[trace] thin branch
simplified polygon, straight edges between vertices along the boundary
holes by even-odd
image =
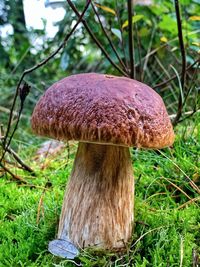
[[[182,26],[181,15],[180,13],[179,0],[175,0],[175,6],[176,16],[178,32],[179,43],[181,51],[182,61],[182,67],[181,78],[182,90],[184,90],[185,81],[186,71],[186,53],[183,39]]]
[[[195,203],[196,201],[200,201],[200,196],[197,197],[192,199],[191,199],[178,207],[177,209],[181,209],[188,205],[192,203]]]
[[[3,162],[0,162],[0,165],[4,171],[10,174],[13,178],[13,179],[21,182],[25,184],[28,184],[28,182],[24,179],[17,175],[16,175],[13,173],[6,167],[1,163]]]
[[[28,95],[30,88],[25,82],[24,85],[19,87],[19,93],[21,102],[20,104],[20,108],[17,119],[15,126],[8,142],[8,144],[6,144],[6,139],[8,136],[8,129],[7,127],[7,131],[2,143],[4,150],[1,157],[0,162],[1,162],[5,155],[7,151],[13,137],[15,132],[17,129],[20,119],[22,111],[23,111],[24,103],[25,100],[27,95]],[[9,121],[11,124],[12,118],[12,117],[9,117]]]
[[[189,115],[185,118],[189,118],[188,117],[193,115],[194,114],[194,110],[190,111],[188,111],[182,114],[185,115]],[[174,119],[176,116],[176,114],[173,114],[169,115],[170,120],[171,119]],[[200,111],[200,109],[199,109],[195,111],[195,113],[199,113]]]
[[[91,3],[91,5],[95,14],[97,17],[97,18],[102,30],[108,41],[115,54],[121,65],[126,72],[128,72],[126,67],[124,63],[120,57],[113,43],[108,34],[104,28],[99,15],[93,3]]]
[[[176,166],[176,168],[180,170],[180,171],[185,177],[189,182],[189,183],[194,190],[199,194],[200,194],[200,189],[198,187],[193,181],[180,167],[172,160],[164,153],[159,149],[157,149],[159,152],[161,154],[166,158],[175,166]]]
[[[166,69],[164,65],[163,67],[163,65],[157,56],[155,54],[155,59],[158,64],[162,70],[162,72],[163,74],[164,72],[169,79],[170,75],[168,71]],[[170,85],[170,90],[173,96],[177,103],[178,99],[177,96],[173,89],[173,87],[172,89]]]
[[[52,186],[52,184],[48,179],[47,182],[46,182],[44,187],[43,188],[43,192],[42,190],[41,196],[39,200],[37,212],[36,224],[38,225],[40,220],[40,214],[42,209],[42,214],[44,219],[44,210],[43,203],[46,191]]]
[[[185,81],[186,75],[186,55],[183,38],[182,29],[181,15],[180,13],[179,2],[178,0],[174,0],[175,2],[176,19],[177,23],[178,33],[179,43],[181,52],[182,60],[182,64],[181,79],[181,83],[182,91],[184,92]],[[181,117],[182,113],[183,106],[183,102],[181,94],[181,92],[180,91],[178,105],[177,115],[174,120],[173,124],[174,126],[177,125],[178,122]]]
[[[87,23],[83,18],[81,21],[83,24],[85,28],[88,32],[89,34],[92,39],[96,44],[102,52],[106,58],[113,66],[114,67],[122,74],[125,76],[128,76],[126,72],[125,72],[116,64],[114,62],[108,54],[102,45],[95,36],[91,30]],[[76,7],[75,6],[72,2],[71,0],[67,0],[68,3],[76,15],[80,18],[80,14]]]
[[[197,107],[195,106],[193,111],[189,113],[189,115],[179,120],[179,123],[185,121],[187,119],[191,118],[195,113],[199,113],[200,110],[197,110]]]
[[[179,39],[177,38],[179,37],[176,37],[170,40],[166,43],[165,43],[162,45],[156,48],[149,52],[146,56],[142,58],[142,60],[143,62],[146,58],[151,56],[158,52],[160,50],[164,48],[170,44],[171,43]],[[187,36],[190,36],[196,34],[200,32],[199,28],[198,30],[192,31],[188,33],[187,32]],[[137,67],[139,65],[138,61],[135,65]]]
[[[161,83],[157,84],[152,88],[155,89],[159,87],[163,87],[173,80],[177,78],[177,75],[173,75],[172,77],[165,81]],[[200,58],[199,58],[190,65],[186,68],[186,72],[187,71],[193,67],[198,63],[200,62]],[[181,73],[178,74],[181,75]]]
[[[141,81],[145,80],[144,79],[144,74],[147,68],[148,63],[149,59],[149,58],[151,54],[150,50],[151,50],[153,40],[155,32],[155,27],[153,27],[150,40],[149,43],[149,44],[146,57],[145,58],[143,67],[141,77]]]
[[[172,182],[168,179],[164,177],[161,177],[165,180],[178,190],[183,194],[190,200],[191,200],[191,197],[178,186]]]
[[[134,62],[134,50],[133,33],[133,22],[132,24],[133,9],[132,0],[127,0],[128,10],[128,27],[129,29],[128,33],[129,37],[129,49],[130,65],[130,78],[134,79],[135,75]]]
[[[141,71],[142,67],[142,63],[141,48],[141,41],[139,37],[138,30],[138,25],[136,21],[135,25],[135,29],[137,44],[138,56],[139,64],[138,68],[139,76],[139,81],[142,81],[142,69]]]
[[[30,73],[44,65],[58,53],[61,49],[65,47],[66,43],[76,29],[80,22],[82,20],[85,13],[89,7],[91,0],[88,0],[86,5],[82,13],[83,14],[80,14],[78,19],[76,23],[69,33],[66,35],[63,41],[57,49],[49,56],[45,59],[40,62],[31,68],[28,69],[24,71],[18,83],[13,101],[13,102],[10,113],[7,129],[4,140],[4,146],[5,148],[9,147],[10,144],[13,136],[17,128],[20,117],[21,116],[18,116],[18,120],[14,129],[11,135],[7,144],[6,143],[9,133],[13,116],[14,109],[20,90],[21,85],[23,80],[26,75]],[[5,149],[0,160],[0,162],[1,162],[6,152],[6,149]],[[21,115],[21,112],[19,112],[19,115]]]
[[[10,109],[6,108],[2,106],[0,106],[0,111],[5,113],[10,114]],[[21,117],[23,118],[27,118],[25,119],[29,118],[29,116],[22,114]],[[16,116],[18,116],[18,112],[13,111],[13,115]]]
[[[198,76],[198,71],[200,64],[200,59],[199,61],[196,68],[194,72],[194,74],[191,79],[190,82],[190,86],[187,91],[185,97],[183,104],[183,106],[185,106],[187,99],[189,95],[192,90],[193,87],[195,83],[195,78],[198,78],[197,74]]]
[[[22,167],[23,169],[29,172],[33,175],[35,175],[35,172],[22,160],[14,150],[9,147],[7,147],[7,150],[15,159]]]
[[[46,184],[41,194],[38,205],[37,211],[36,224],[38,225],[40,220],[41,208],[42,210],[42,214],[44,219],[44,213],[43,202],[46,190]]]
[[[155,228],[148,231],[140,236],[131,246],[132,249],[144,236],[145,236],[150,233],[161,229],[165,227],[161,226],[156,228]]]
[[[123,52],[124,56],[124,60],[127,67],[128,65],[128,61],[127,59],[125,46],[123,34],[122,25],[122,21],[120,16],[120,12],[118,4],[118,2],[119,1],[115,0],[115,7],[117,19],[119,25],[119,29],[121,34],[121,48]]]

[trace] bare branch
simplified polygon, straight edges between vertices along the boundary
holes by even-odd
[[[183,38],[182,30],[182,26],[180,10],[179,5],[179,0],[174,0],[175,2],[176,19],[177,23],[178,33],[179,43],[181,52],[182,60],[182,66],[181,77],[181,81],[182,91],[184,92],[185,81],[186,73],[186,55]],[[182,100],[181,91],[179,95],[179,99],[178,106],[177,115],[174,120],[173,123],[173,125],[176,125],[178,122],[182,114],[183,104]]]
[[[6,143],[9,133],[13,116],[14,108],[20,91],[21,85],[25,76],[30,73],[44,65],[58,53],[63,48],[64,48],[68,40],[76,29],[83,17],[89,6],[91,2],[91,0],[88,0],[86,5],[82,13],[83,14],[80,14],[78,19],[76,23],[69,33],[67,34],[62,42],[58,48],[49,56],[45,59],[40,62],[31,68],[28,69],[24,71],[18,83],[13,101],[13,102],[10,113],[7,129],[4,140],[4,151],[0,160],[1,163],[3,158],[6,152],[7,146],[8,148],[10,144],[13,136],[18,126],[19,121],[23,106],[24,105],[21,105],[17,121],[13,131],[8,141],[8,143]]]
[[[35,175],[34,171],[20,158],[14,150],[9,147],[7,147],[7,150],[15,159],[22,167],[23,169],[29,172],[33,175]]]
[[[127,68],[122,60],[119,55],[113,43],[108,34],[104,28],[102,24],[101,20],[97,11],[93,3],[91,3],[93,9],[95,14],[96,15],[102,30],[108,41],[116,56],[123,68],[126,72],[128,72],[127,69]]]
[[[116,69],[122,74],[125,76],[128,76],[128,74],[122,70],[119,66],[115,64],[102,45],[97,39],[93,33],[92,32],[86,21],[83,19],[81,20],[82,22],[89,34],[92,39],[96,44],[102,52],[106,58],[113,66]],[[71,0],[67,0],[68,3],[74,12],[79,18],[80,16],[80,15],[74,4],[73,4]]]
[[[130,64],[130,78],[134,79],[135,75],[134,58],[134,50],[133,33],[133,22],[132,24],[133,9],[132,0],[127,0],[128,8],[128,22],[129,32],[128,30],[129,38],[129,48]]]
[[[0,166],[1,166],[3,170],[11,175],[13,179],[21,182],[25,184],[28,184],[26,180],[17,175],[16,175],[10,171],[7,167],[2,164],[2,162],[0,162]]]
[[[165,81],[161,83],[157,84],[153,87],[155,89],[159,87],[163,87],[173,80],[177,78],[176,74],[175,76],[174,74],[172,77]],[[200,58],[199,58],[190,65],[186,68],[187,71],[193,67],[198,63],[200,62]],[[181,73],[178,74],[181,75]]]

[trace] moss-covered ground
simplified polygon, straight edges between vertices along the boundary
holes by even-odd
[[[30,174],[12,166],[7,163],[8,167],[17,175],[25,179],[28,183],[26,184],[13,180],[11,176],[1,173],[0,184],[0,267],[19,267],[54,266],[58,267],[65,266],[130,266],[141,267],[150,266],[155,267],[180,266],[184,267],[199,266],[200,262],[200,154],[200,117],[197,113],[192,119],[186,121],[175,128],[176,139],[173,147],[158,151],[131,149],[136,186],[135,193],[135,225],[132,240],[123,254],[105,253],[91,251],[82,251],[76,260],[64,260],[51,255],[47,250],[48,242],[55,238],[65,185],[71,171],[76,150],[76,144],[71,144],[69,159],[67,149],[63,149],[55,155],[47,155],[42,158],[36,158],[35,153],[44,139],[32,136],[30,132],[18,133],[13,141],[12,145],[16,148],[18,153],[36,172],[36,177],[32,177]],[[12,161],[12,157],[7,159]]]

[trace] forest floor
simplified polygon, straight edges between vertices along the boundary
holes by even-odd
[[[26,180],[26,184],[17,180],[13,180],[12,176],[2,174],[0,178],[0,267],[19,267],[54,266],[58,267],[65,266],[128,266],[143,267],[148,266],[157,267],[178,266],[183,267],[200,266],[200,142],[200,115],[196,115],[179,125],[175,129],[176,139],[173,147],[164,149],[160,151],[131,149],[136,186],[135,191],[135,224],[132,239],[124,254],[106,253],[98,253],[91,250],[82,251],[76,260],[64,260],[50,254],[47,249],[49,241],[55,238],[67,178],[71,171],[77,146],[74,142],[69,145],[70,154],[65,144],[51,153],[37,152],[44,139],[32,135],[30,129],[24,130],[23,134],[17,133],[12,143],[13,147],[17,152],[36,173],[35,178],[26,172],[14,167],[10,163],[6,165],[18,176]],[[11,157],[7,157],[8,161],[12,161]]]

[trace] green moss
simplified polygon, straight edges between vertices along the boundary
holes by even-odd
[[[196,189],[190,184],[191,180],[199,187],[199,153],[200,149],[198,141],[200,137],[199,115],[195,115],[194,120],[181,125],[176,128],[176,140],[173,148],[158,151],[132,150],[134,173],[136,179],[135,222],[135,228],[132,240],[125,252],[120,254],[110,253],[104,253],[88,250],[82,252],[76,261],[63,260],[53,256],[47,251],[48,242],[54,238],[56,234],[62,200],[67,178],[71,172],[75,151],[74,147],[66,166],[67,152],[56,156],[56,161],[52,158],[37,162],[33,159],[37,147],[21,144],[22,149],[20,155],[33,167],[37,174],[36,178],[31,177],[24,172],[12,169],[17,174],[23,176],[32,186],[26,186],[10,180],[10,176],[1,178],[0,199],[0,267],[29,266],[27,267],[46,266],[133,266],[137,267],[180,266],[181,259],[183,267],[191,267],[193,260],[192,254],[194,250],[198,253],[200,245],[200,210],[198,201],[184,205],[188,200],[200,197]],[[38,206],[42,195],[43,199],[40,209],[40,218],[38,222]],[[50,185],[44,193],[43,188],[48,180]],[[41,170],[41,166],[46,167]],[[16,143],[22,141],[16,140]]]

